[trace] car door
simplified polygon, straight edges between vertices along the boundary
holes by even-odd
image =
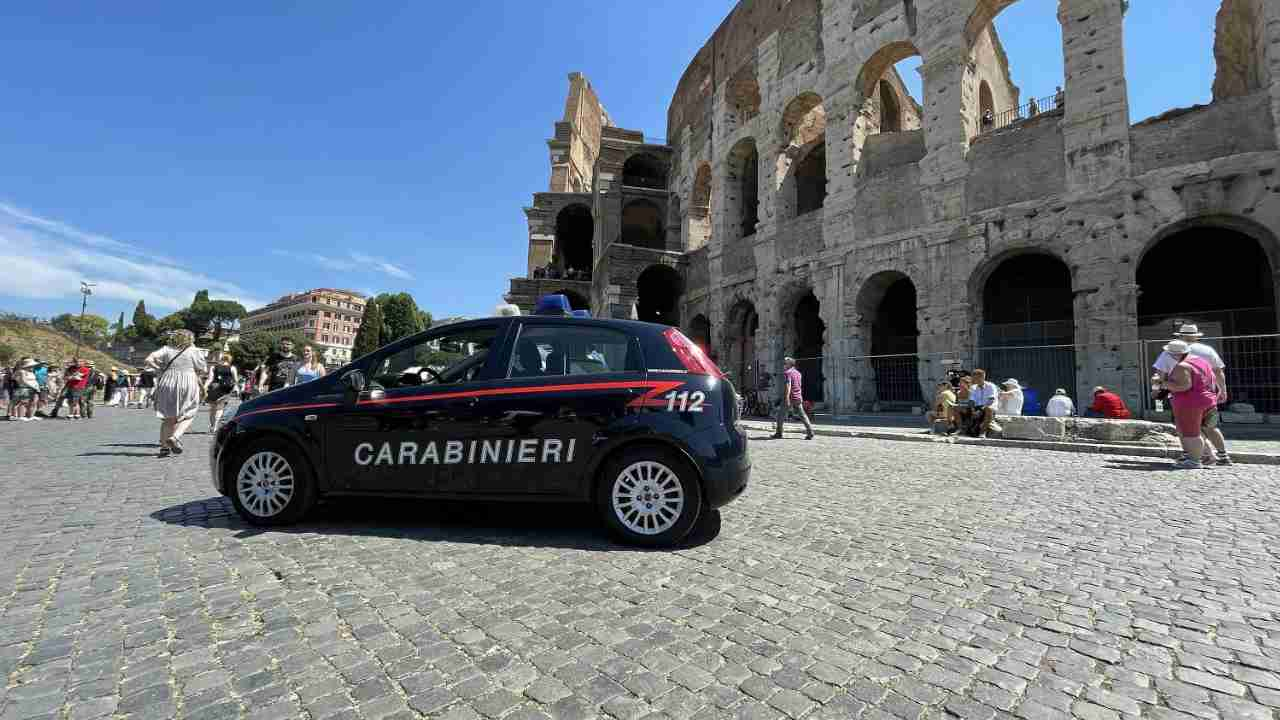
[[[502,449],[514,448],[514,462],[484,463],[475,468],[481,483],[496,490],[543,495],[580,496],[597,434],[629,413],[638,412],[628,406],[644,392],[644,365],[637,340],[625,331],[597,322],[532,317],[519,319],[511,334],[511,348],[500,392],[482,398],[478,404],[487,421],[486,438],[502,441]]]
[[[505,366],[504,337],[511,322],[504,320],[453,325],[426,333],[383,350],[355,368],[365,376],[366,388],[357,396],[349,394],[337,409],[325,415],[325,460],[334,490],[346,492],[393,493],[461,493],[474,491],[474,479],[467,470],[468,458],[485,427],[477,397],[500,380]]]

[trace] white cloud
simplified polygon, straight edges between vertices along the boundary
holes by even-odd
[[[80,280],[95,282],[94,295],[129,302],[143,300],[149,308],[167,310],[185,307],[198,290],[208,289],[212,297],[236,300],[249,309],[267,304],[235,284],[206,276],[148,251],[108,237],[84,231],[57,220],[42,217],[0,201],[0,265],[6,280],[0,287],[0,294],[35,299],[54,299],[78,295]]]
[[[345,257],[334,257],[308,252],[300,252],[277,249],[272,251],[275,255],[312,263],[333,270],[343,272],[370,271],[381,273],[399,279],[409,280],[413,277],[407,270],[384,259],[352,251]]]

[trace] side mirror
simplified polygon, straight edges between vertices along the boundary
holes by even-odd
[[[366,380],[362,372],[358,370],[352,370],[343,376],[342,380],[344,384],[347,397],[349,400],[353,400],[366,388]]]

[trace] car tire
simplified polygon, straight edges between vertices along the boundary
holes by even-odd
[[[643,446],[626,449],[605,463],[599,476],[596,496],[597,508],[603,521],[613,535],[625,543],[645,547],[669,547],[677,544],[686,538],[698,520],[702,510],[702,493],[697,473],[688,461],[672,450],[654,446]]]
[[[275,437],[252,441],[238,454],[231,468],[228,489],[235,510],[248,523],[260,526],[282,526],[298,522],[309,512],[316,499],[315,481],[309,465],[298,450],[289,442]]]

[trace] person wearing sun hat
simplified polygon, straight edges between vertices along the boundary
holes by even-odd
[[[1203,467],[1201,459],[1204,448],[1201,432],[1205,413],[1216,406],[1219,395],[1212,366],[1205,358],[1191,354],[1189,344],[1181,340],[1173,340],[1164,346],[1164,350],[1175,360],[1175,364],[1169,373],[1166,382],[1173,408],[1174,420],[1185,455],[1173,466],[1177,469],[1198,469]]]
[[[26,422],[38,419],[34,414],[35,405],[39,390],[39,386],[34,370],[39,364],[29,356],[18,362],[13,371],[13,399],[10,417],[19,421]]]
[[[1179,320],[1176,324],[1175,339],[1187,343],[1190,355],[1203,358],[1211,367],[1219,394],[1213,410],[1206,412],[1204,419],[1203,437],[1210,443],[1205,449],[1204,462],[1215,462],[1220,465],[1231,465],[1232,461],[1226,447],[1225,437],[1218,425],[1219,416],[1215,406],[1226,404],[1229,399],[1225,374],[1225,363],[1214,348],[1199,341],[1204,335],[1195,324]],[[1152,396],[1158,399],[1164,399],[1167,377],[1176,363],[1171,355],[1165,350],[1152,365],[1155,372],[1152,377]]]
[[[1015,378],[1011,378],[1001,383],[1001,388],[997,395],[997,405],[996,414],[1000,415],[1021,416],[1025,400],[1023,389]]]

